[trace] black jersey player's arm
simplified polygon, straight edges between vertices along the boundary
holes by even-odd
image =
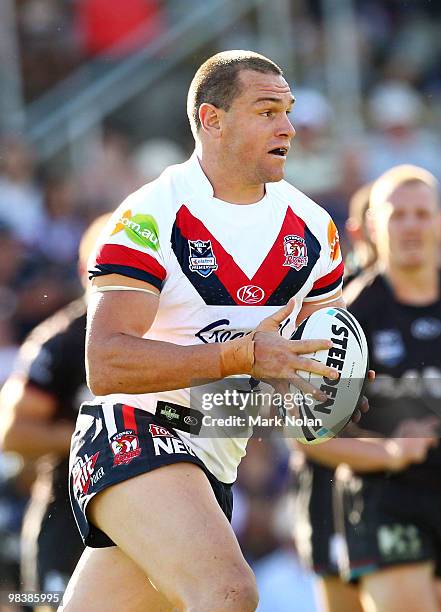
[[[11,376],[4,385],[0,394],[0,448],[5,451],[17,452],[26,458],[35,458],[48,453],[53,453],[59,455],[67,455],[72,434],[72,424],[65,421],[53,421],[52,419],[57,409],[57,400],[54,395],[28,383],[19,377]]]
[[[437,418],[429,417],[418,421],[407,418],[393,434],[392,438],[374,437],[359,437],[355,438],[347,437],[338,438],[327,441],[319,445],[305,445],[296,443],[299,449],[307,455],[310,459],[328,467],[335,468],[342,463],[346,464],[356,472],[393,471],[400,471],[414,463],[420,463],[424,461],[430,448],[438,444],[438,438],[437,429],[439,422]],[[371,436],[373,432],[368,432],[359,428],[355,424],[351,424],[345,429],[358,436]]]
[[[292,312],[292,302],[258,325],[253,339],[251,335],[224,343],[193,345],[187,346],[143,338],[154,321],[159,306],[159,292],[153,285],[114,274],[93,278],[95,286],[130,286],[149,291],[98,291],[92,294],[89,303],[86,342],[86,365],[89,388],[98,396],[116,393],[144,393],[184,388],[196,384],[199,379],[214,380],[233,374],[249,374],[259,378],[289,378],[295,382],[300,378],[296,370],[309,371],[334,378],[338,378],[338,372],[316,361],[305,358],[302,354],[331,347],[330,340],[311,340],[289,341],[282,338],[278,332],[278,325]],[[309,392],[316,392],[312,386],[303,382],[303,389]],[[172,319],[170,325],[176,324]]]

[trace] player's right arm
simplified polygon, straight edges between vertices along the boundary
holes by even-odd
[[[118,393],[130,393],[135,394],[178,389],[194,385],[196,380],[206,379],[217,380],[229,375],[246,374],[269,378],[297,378],[296,370],[312,371],[323,376],[336,377],[339,372],[301,355],[330,347],[330,340],[312,340],[288,341],[279,335],[278,326],[292,311],[294,303],[290,303],[263,321],[264,331],[256,329],[256,333],[223,343],[184,346],[172,343],[143,338],[154,321],[159,303],[159,289],[146,282],[116,274],[94,277],[93,283],[98,288],[90,297],[88,313],[88,325],[86,337],[86,366],[89,387],[95,395],[104,395]],[[102,293],[98,287],[131,286],[133,290],[108,290]],[[313,387],[308,385],[308,391],[313,392]]]

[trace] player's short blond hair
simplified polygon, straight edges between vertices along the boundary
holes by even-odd
[[[369,203],[369,209],[374,211],[380,207],[397,188],[406,185],[418,183],[422,183],[434,191],[439,203],[439,183],[435,176],[425,169],[414,165],[407,164],[394,167],[384,173],[373,183],[370,194]]]

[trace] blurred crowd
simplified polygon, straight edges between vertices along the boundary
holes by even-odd
[[[434,2],[386,0],[355,1],[362,66],[365,129],[346,142],[335,140],[333,108],[323,92],[323,76],[319,67],[323,65],[324,41],[322,6],[318,0],[292,2],[292,33],[301,56],[292,89],[297,100],[292,117],[297,133],[286,167],[286,178],[331,212],[340,230],[349,273],[365,263],[348,252],[358,221],[347,208],[354,191],[396,164],[411,163],[428,169],[441,181],[441,8]],[[191,149],[191,133],[177,133],[175,140],[140,138],[136,126],[123,127],[110,121],[88,147],[86,156],[75,168],[55,160],[43,163],[23,134],[0,134],[0,385],[10,373],[20,344],[37,324],[82,293],[77,271],[77,252],[82,233],[94,218],[113,209],[130,193],[159,174],[167,165],[183,161]],[[117,60],[149,43],[182,17],[182,4],[177,0],[125,0],[122,13],[120,0],[15,0],[25,100],[31,102],[88,60],[98,56]],[[235,509],[233,524],[246,557],[256,571],[260,588],[262,611],[314,610],[313,578],[299,567],[289,528],[289,453],[280,440],[251,439],[235,490]],[[0,454],[0,588],[19,588],[19,537],[21,521],[33,479],[33,469],[17,456]],[[213,48],[231,46],[231,41],[254,40],[246,17],[236,30],[213,43]],[[184,106],[182,91],[175,103]],[[266,596],[271,596],[271,607],[265,607]],[[353,222],[345,229],[349,215]],[[192,58],[192,68],[199,63]]]

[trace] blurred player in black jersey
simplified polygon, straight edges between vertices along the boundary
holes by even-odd
[[[409,480],[413,474],[425,474],[425,482],[436,482],[433,466],[438,463],[439,450],[429,448],[435,445],[435,428],[439,420],[430,409],[437,406],[426,397],[408,397],[405,390],[423,388],[422,378],[434,377],[432,390],[435,394],[436,374],[441,362],[439,335],[441,331],[441,307],[438,294],[439,207],[437,187],[432,176],[417,168],[400,166],[375,183],[371,205],[374,244],[380,252],[378,265],[368,270],[350,284],[344,294],[350,309],[357,317],[365,330],[370,348],[370,363],[380,376],[374,386],[380,393],[370,393],[373,412],[361,422],[371,433],[359,429],[355,435],[392,436],[388,438],[337,439],[318,446],[301,447],[309,459],[295,469],[298,475],[296,527],[296,543],[303,560],[319,574],[327,610],[353,612],[362,606],[367,610],[396,610],[397,599],[402,610],[420,609],[435,610],[430,565],[422,561],[436,558],[435,533],[422,537],[420,531],[422,523],[430,524],[430,517],[423,515],[413,522],[409,514],[409,495],[420,496],[420,491],[404,491],[396,505],[401,513],[382,514],[383,503],[390,505],[391,497],[397,494],[394,483]],[[350,464],[359,477],[340,469],[338,487],[334,492],[339,534],[334,523],[332,489],[335,478],[333,468],[340,463]],[[358,598],[358,592],[345,586],[338,576],[339,564],[346,578],[355,583],[360,576],[362,605]],[[413,578],[412,587],[416,592],[412,597],[394,582],[408,579],[408,571]],[[438,501],[434,501],[431,523],[441,508],[441,486]],[[397,399],[391,402],[389,396],[382,397],[384,387]],[[423,337],[414,337],[415,327],[423,329]],[[432,493],[430,488],[425,494],[429,505]],[[421,608],[407,607],[417,600]],[[371,493],[371,482],[377,483],[377,488]],[[394,567],[389,571],[376,571],[384,567]]]
[[[298,452],[293,455],[291,464],[294,475],[295,520],[294,527],[295,544],[303,565],[314,572],[319,578],[318,583],[323,606],[327,609],[342,612],[356,612],[361,609],[357,588],[342,581],[339,576],[337,558],[339,539],[335,533],[333,514],[333,492],[334,468],[309,458],[310,448],[299,445]],[[369,207],[369,197],[372,183],[368,183],[359,188],[350,199],[346,224],[346,232],[352,247],[345,260],[345,284],[350,283],[362,271],[372,265],[376,258],[376,251],[368,233],[366,214]]]
[[[22,588],[26,590],[49,591],[64,591],[68,581],[84,548],[75,523],[70,504],[67,485],[70,442],[80,402],[89,396],[85,380],[84,350],[86,319],[86,300],[80,298],[39,325],[29,336],[21,348],[15,368],[2,390],[0,397],[0,432],[3,450],[18,452],[28,461],[38,459],[37,476],[22,529]],[[79,268],[82,279],[85,283],[87,258],[99,232],[110,215],[104,215],[94,221],[84,235],[80,245]]]
[[[439,258],[441,235],[440,193],[436,179],[423,169],[411,166],[398,166],[375,181],[370,197],[371,229],[378,253],[378,269],[366,272],[352,283],[345,295],[350,309],[364,327],[370,350],[370,362],[377,372],[377,382],[370,387],[371,413],[362,419],[361,426],[382,436],[409,436],[406,445],[421,453],[420,459],[401,471],[378,472],[368,475],[347,473],[338,479],[336,490],[337,514],[346,549],[342,568],[347,579],[360,579],[361,595],[367,610],[400,610],[433,612],[441,607],[436,577],[441,573],[441,448],[438,444],[440,404],[441,362],[441,304]]]

